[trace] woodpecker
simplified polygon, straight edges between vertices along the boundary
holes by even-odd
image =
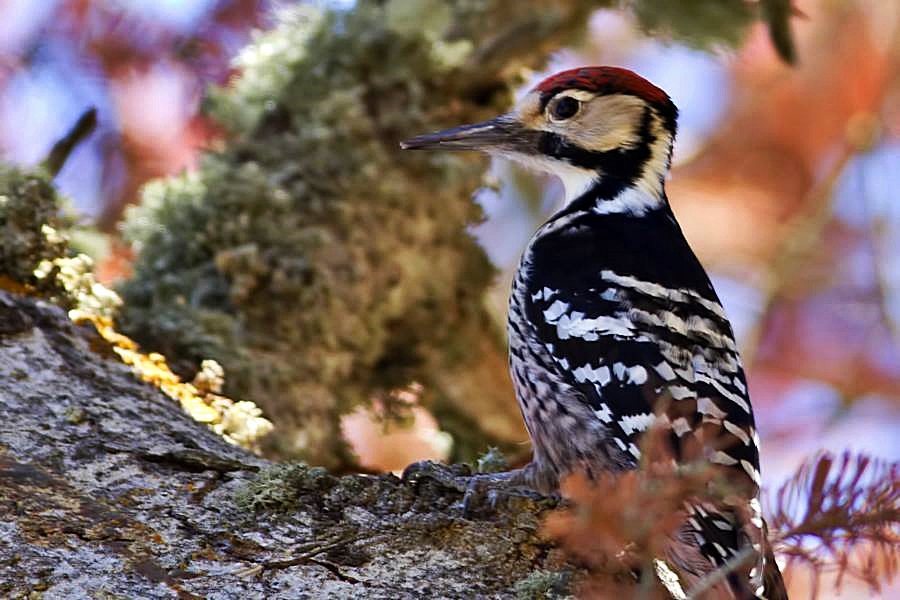
[[[700,456],[741,486],[743,507],[699,502],[688,507],[688,519],[675,535],[667,560],[690,586],[743,552],[753,556],[745,568],[734,569],[716,589],[713,597],[787,599],[781,576],[766,543],[759,498],[759,442],[745,376],[731,326],[705,270],[689,246],[668,203],[664,185],[670,167],[678,110],[666,92],[633,72],[618,67],[596,66],[563,71],[542,81],[508,113],[487,121],[416,137],[401,144],[409,149],[477,150],[505,157],[559,177],[566,191],[563,205],[531,237],[513,280],[508,313],[509,364],[517,398],[533,445],[533,461],[525,470],[531,486],[551,491],[567,473],[618,473],[639,467],[641,435],[655,424],[665,427],[676,460],[687,460],[686,448],[700,448]]]

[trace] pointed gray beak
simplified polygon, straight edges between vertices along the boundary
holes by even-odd
[[[433,149],[462,151],[467,150],[475,150],[487,152],[511,152],[522,151],[520,144],[530,137],[517,120],[508,115],[503,115],[481,123],[457,127],[434,133],[417,136],[401,143],[401,149]]]

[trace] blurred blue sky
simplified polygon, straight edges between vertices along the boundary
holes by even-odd
[[[5,0],[0,25],[0,80],[4,85],[0,90],[0,158],[14,163],[31,166],[40,162],[55,142],[64,135],[86,109],[92,106],[97,107],[99,126],[97,132],[76,149],[55,181],[79,211],[88,216],[96,216],[101,209],[103,197],[115,194],[124,172],[113,164],[121,158],[109,150],[121,132],[116,118],[117,110],[110,95],[109,81],[101,66],[80,44],[89,43],[93,32],[82,31],[80,36],[67,35],[58,12],[62,2],[56,0]],[[102,5],[103,10],[118,11],[123,19],[135,19],[145,27],[146,37],[130,39],[138,47],[145,43],[151,49],[158,32],[152,25],[158,23],[160,30],[188,36],[221,3],[217,0],[113,0]],[[156,66],[174,81],[184,75],[164,63]],[[237,51],[240,40],[234,39],[233,50]]]
[[[110,121],[110,115],[114,114],[105,80],[99,73],[100,67],[81,56],[61,38],[47,40],[38,47],[30,67],[16,72],[8,82],[0,98],[0,141],[4,159],[31,167],[41,161],[55,142],[69,130],[83,111],[92,106],[97,108],[101,125],[98,135],[93,135],[76,149],[55,181],[65,195],[72,199],[78,210],[90,215],[96,214],[100,205],[103,136],[115,131],[116,124]]]

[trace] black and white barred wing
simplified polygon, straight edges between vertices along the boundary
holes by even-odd
[[[528,290],[525,315],[553,359],[559,377],[578,389],[597,417],[608,427],[617,445],[638,460],[638,438],[659,418],[672,429],[677,459],[688,438],[700,443],[713,463],[734,467],[758,486],[758,455],[752,411],[746,392],[745,379],[728,322],[718,304],[682,290],[672,290],[609,272],[601,272],[560,286]]]

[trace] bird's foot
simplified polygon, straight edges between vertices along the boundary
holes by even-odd
[[[496,473],[487,473],[463,474],[454,468],[423,461],[411,465],[404,471],[403,481],[417,485],[426,479],[448,488],[460,492],[463,498],[456,504],[465,519],[487,512],[494,512],[502,507],[507,507],[521,501],[543,503],[550,507],[555,507],[559,502],[559,496],[549,491],[556,488],[551,481],[540,473],[536,466],[532,463],[523,468]]]
[[[523,468],[497,473],[476,473],[470,479],[461,502],[461,506],[464,516],[468,516],[487,510],[494,513],[501,506],[506,507],[521,501],[526,501],[542,503],[548,502],[555,506],[558,501],[558,496],[549,495],[539,491],[534,474],[534,468],[530,464]]]

